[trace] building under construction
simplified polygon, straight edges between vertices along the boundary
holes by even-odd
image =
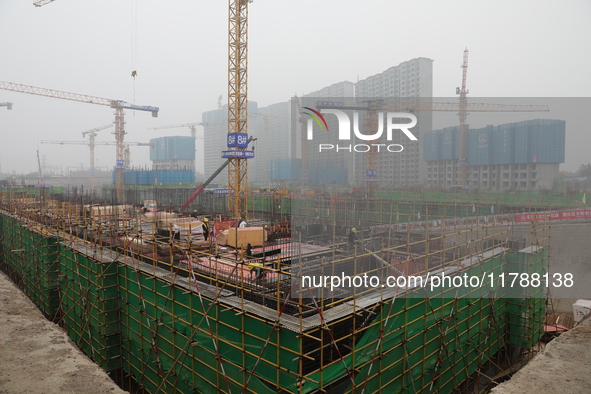
[[[130,392],[274,393],[453,392],[487,388],[533,354],[543,329],[545,302],[543,288],[500,286],[496,279],[504,272],[545,273],[549,230],[541,225],[515,224],[511,215],[471,212],[475,205],[463,203],[442,204],[311,196],[292,197],[287,216],[273,216],[252,206],[248,227],[242,228],[220,216],[209,215],[212,237],[203,240],[204,216],[182,217],[169,210],[159,211],[150,204],[109,206],[80,198],[70,201],[51,199],[9,188],[1,192],[0,231],[1,268],[20,286],[48,317],[59,323],[78,346]],[[479,286],[433,287],[434,278],[466,276],[484,278]],[[318,285],[322,277],[347,275],[356,284],[365,274],[377,281],[359,286],[333,286],[335,281]],[[517,226],[526,235],[524,242],[514,242],[508,231]],[[424,282],[411,285],[410,277]],[[355,226],[355,238],[347,236]]]
[[[280,119],[288,114],[260,113],[247,96],[248,0],[230,0],[228,24],[228,106],[204,116],[205,137],[210,145],[205,169],[212,176],[187,200],[186,190],[149,187],[126,188],[125,131],[124,108],[158,114],[156,107],[0,81],[0,89],[115,108],[115,187],[99,200],[94,193],[76,193],[72,196],[54,195],[46,187],[0,190],[0,266],[51,320],[58,322],[81,349],[126,389],[135,393],[421,393],[484,392],[534,354],[544,326],[545,290],[523,280],[547,273],[549,231],[535,220],[518,224],[505,206],[469,201],[420,201],[377,194],[378,169],[386,186],[416,186],[427,177],[427,164],[421,160],[423,148],[419,143],[409,147],[409,155],[382,162],[372,155],[356,163],[356,187],[369,182],[367,194],[317,195],[311,190],[254,195],[249,189],[247,160],[256,157],[248,127],[249,115],[262,117],[264,137],[269,134],[269,118]],[[367,97],[429,98],[432,87],[432,60],[420,57],[360,83]],[[466,101],[466,49],[460,103],[396,102],[366,105],[370,127],[377,111],[421,111],[428,120],[433,109],[461,114],[459,163],[465,161],[466,114],[482,110]],[[156,171],[191,169],[196,135],[192,128],[191,147],[179,144],[182,156],[163,151],[153,157]],[[205,194],[192,201],[227,166],[225,194]],[[136,185],[159,184],[152,174],[137,174]],[[337,184],[334,174],[319,173],[317,184]],[[265,140],[262,166],[267,166],[274,144]],[[520,285],[506,284],[507,273],[519,273]],[[457,186],[466,187],[466,172],[459,167]],[[373,88],[375,80],[389,82],[388,92]],[[318,170],[340,169],[344,162],[331,162]],[[303,135],[295,132],[295,116],[291,116],[293,142]],[[277,136],[280,146],[285,145],[285,127]],[[270,180],[267,169],[259,167],[262,181]],[[288,159],[301,159],[303,179],[307,160],[290,155]],[[304,157],[311,148],[299,147]],[[297,155],[297,142],[290,149]]]

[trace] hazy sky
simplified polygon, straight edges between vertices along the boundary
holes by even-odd
[[[470,95],[484,97],[591,97],[591,1],[476,1],[301,0],[297,1],[255,0],[249,7],[248,95],[261,106],[288,100],[294,93],[303,94],[343,80],[356,81],[415,57],[426,57],[434,60],[434,96],[451,96],[460,84],[462,55],[465,47],[470,50],[468,84]],[[202,112],[216,108],[219,94],[227,103],[227,49],[228,1],[150,0],[58,0],[39,8],[33,6],[33,0],[0,0],[0,80],[132,102],[161,107],[160,116],[153,119],[149,113],[127,111],[126,141],[141,141],[164,135],[189,135],[189,129],[146,130],[153,126],[200,121]],[[107,107],[66,101],[0,90],[0,100],[15,103],[12,112],[0,107],[0,159],[2,172],[31,172],[37,170],[36,149],[49,164],[63,167],[88,165],[88,146],[39,145],[39,140],[82,140],[80,132],[114,122],[113,110]],[[567,162],[562,169],[575,170],[581,162],[591,161],[587,146],[591,146],[588,128],[577,138],[567,135]],[[97,147],[97,167],[113,167],[115,160],[115,147]],[[132,148],[132,162],[136,165],[149,165],[148,148]],[[112,129],[100,131],[98,139],[113,140]],[[131,78],[131,70],[137,70],[137,79]]]

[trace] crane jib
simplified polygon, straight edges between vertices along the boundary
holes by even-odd
[[[151,112],[156,114],[160,111],[158,107],[148,106],[137,105],[121,101],[116,101],[112,103],[112,107],[115,108],[120,108],[145,111]]]

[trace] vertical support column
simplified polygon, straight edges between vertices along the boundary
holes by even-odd
[[[124,127],[125,122],[123,108],[117,107],[115,109],[115,125],[116,147],[116,177],[117,203],[124,204],[124,143],[123,145],[125,132]]]
[[[467,97],[466,82],[468,63],[468,52],[467,48],[464,52],[463,62],[462,69],[463,67],[462,80],[462,86],[460,91],[459,106],[460,134],[460,157],[458,161],[458,182],[460,186],[467,186],[467,149],[466,144],[467,136],[466,131],[467,109]]]
[[[248,116],[247,107],[247,33],[248,0],[229,0],[229,41],[228,64],[228,133],[248,133],[247,120]],[[247,160],[243,158],[229,158],[228,163],[228,212],[236,219],[247,218],[248,194]],[[244,150],[247,148],[231,147],[230,150]]]
[[[94,133],[90,133],[89,136],[90,159],[90,174],[91,196],[94,192],[96,186],[95,179],[95,158],[94,154],[95,144],[95,138],[96,134]]]

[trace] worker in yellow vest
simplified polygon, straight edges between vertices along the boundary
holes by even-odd
[[[204,218],[202,226],[202,230],[204,238],[207,242],[210,231],[208,220],[207,218]]]

